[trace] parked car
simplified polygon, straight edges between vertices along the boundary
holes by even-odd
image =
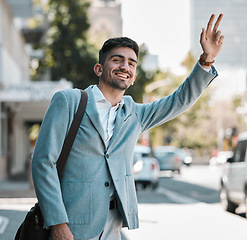
[[[217,165],[224,164],[228,161],[226,160],[230,158],[233,156],[233,152],[231,151],[219,151],[209,160],[209,164],[212,165]]]
[[[153,150],[155,158],[157,158],[159,162],[161,171],[168,170],[173,171],[171,172],[176,172],[180,174],[181,167],[183,163],[182,157],[181,154],[181,149],[171,146],[159,146],[161,147],[157,147]]]
[[[226,211],[234,213],[237,207],[244,204],[247,208],[247,157],[246,153],[247,143],[247,132],[243,132],[245,133],[240,134],[238,143],[235,149],[233,157],[229,158],[226,165],[225,165],[221,179],[220,199],[223,207]]]
[[[141,145],[136,145],[135,147],[134,154],[133,163],[134,161],[133,170],[134,177],[136,185],[136,186],[141,185],[145,188],[148,186],[152,186],[152,189],[156,189],[159,183],[160,171],[159,163],[157,159],[153,157],[152,152],[150,147]]]
[[[178,153],[180,156],[183,163],[184,164],[187,166],[190,166],[193,160],[193,150],[189,149],[178,149]]]

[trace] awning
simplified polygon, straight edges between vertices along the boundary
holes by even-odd
[[[66,80],[62,80],[58,81],[45,81],[31,82],[27,82],[16,84],[3,84],[0,88],[0,102],[31,102],[50,101],[55,92],[68,88],[72,88],[73,87],[72,83]]]

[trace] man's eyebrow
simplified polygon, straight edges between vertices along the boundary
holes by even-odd
[[[110,59],[112,59],[114,57],[124,58],[125,57],[119,54],[115,54],[111,56]],[[137,63],[137,60],[133,59],[134,58],[129,58],[129,60],[134,62]]]
[[[129,58],[129,60],[134,62],[137,63],[137,61],[135,59],[131,58]]]

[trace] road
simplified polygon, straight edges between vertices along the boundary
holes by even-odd
[[[232,214],[223,211],[219,202],[219,181],[221,170],[222,169],[218,167],[200,166],[192,166],[188,167],[184,167],[180,175],[171,176],[167,173],[163,173],[160,182],[158,189],[154,191],[150,189],[138,189],[137,193],[139,205],[140,228],[136,230],[131,230],[123,229],[122,234],[122,240],[199,240],[247,240],[247,220],[240,215]],[[17,227],[23,219],[27,210],[37,201],[30,192],[27,199],[23,197],[28,194],[21,190],[23,194],[21,198],[8,198],[8,196],[0,198],[0,240],[13,240]]]
[[[160,181],[159,187],[156,191],[148,190],[139,190],[137,194],[138,196],[139,208],[140,228],[137,230],[131,230],[123,229],[123,239],[128,240],[183,240],[247,240],[247,220],[241,216],[244,214],[239,213],[238,215],[225,212],[222,208],[219,201],[219,181],[222,169],[221,167],[199,166],[184,167],[181,174],[170,177],[164,174]]]

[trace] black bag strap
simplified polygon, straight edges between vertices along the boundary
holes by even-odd
[[[75,115],[68,133],[63,144],[63,146],[59,157],[56,165],[59,179],[61,182],[63,170],[66,164],[66,162],[73,144],[77,133],[84,114],[86,108],[88,96],[86,92],[82,90],[81,91],[81,97],[79,105],[77,111]]]

